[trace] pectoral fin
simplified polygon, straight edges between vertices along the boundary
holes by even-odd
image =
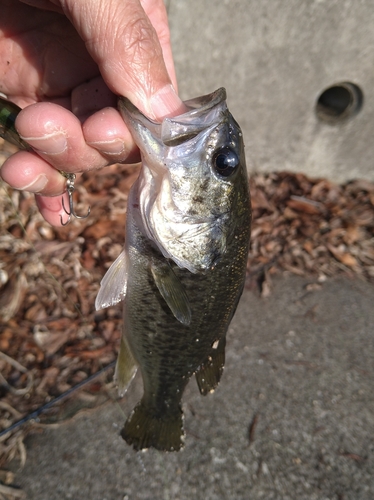
[[[119,396],[122,397],[125,393],[128,387],[136,373],[137,369],[136,363],[129,346],[126,337],[122,335],[119,354],[117,360],[114,376],[114,380],[118,387]]]
[[[170,266],[167,262],[163,263],[158,261],[156,262],[152,262],[151,267],[152,276],[161,295],[177,320],[184,325],[189,325],[191,321],[191,312],[189,300],[182,284]]]
[[[121,301],[125,297],[127,288],[128,264],[127,252],[126,252],[125,248],[112,264],[102,279],[100,289],[95,302],[95,308],[98,310],[114,305]]]
[[[223,372],[225,361],[225,351],[226,339],[224,337],[214,343],[210,354],[206,361],[199,368],[195,375],[200,392],[203,395],[213,392],[218,385]]]

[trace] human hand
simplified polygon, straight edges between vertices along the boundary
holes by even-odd
[[[8,99],[24,108],[17,117],[16,126],[21,136],[36,152],[21,151],[13,155],[2,165],[1,176],[12,187],[36,193],[37,204],[44,218],[53,225],[60,225],[60,215],[64,215],[60,195],[66,190],[66,180],[58,170],[75,173],[100,168],[115,162],[131,163],[137,159],[137,149],[130,134],[116,108],[117,94],[128,98],[148,116],[155,119],[178,114],[185,109],[176,92],[176,80],[170,45],[166,11],[162,0],[33,0],[0,0],[0,91],[7,95]]]

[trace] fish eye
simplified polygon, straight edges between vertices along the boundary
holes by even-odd
[[[216,151],[214,155],[212,160],[214,168],[218,174],[224,177],[228,177],[235,171],[239,164],[239,159],[237,155],[233,150],[228,147],[223,147]]]

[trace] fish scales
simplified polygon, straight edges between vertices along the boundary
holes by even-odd
[[[98,308],[113,304],[124,298],[124,333],[115,374],[121,394],[125,391],[138,365],[142,375],[144,390],[142,399],[130,415],[122,432],[123,438],[137,450],[151,447],[168,451],[178,450],[183,446],[184,438],[181,398],[191,376],[195,373],[200,391],[203,395],[213,391],[218,384],[224,367],[225,336],[243,289],[250,235],[250,201],[243,143],[239,127],[226,107],[224,88],[215,93],[186,102],[188,112],[158,124],[147,119],[127,100],[120,100],[120,110],[141,151],[143,164],[142,170],[129,195],[124,251],[111,267],[103,280],[96,304]]]
[[[223,259],[209,272],[199,275],[194,275],[186,270],[180,269],[174,264],[172,268],[183,285],[190,300],[192,320],[189,326],[183,325],[172,315],[154,282],[151,272],[140,272],[147,268],[147,258],[153,250],[145,241],[144,251],[133,260],[137,263],[130,270],[129,279],[133,283],[126,296],[127,326],[132,332],[129,342],[142,369],[142,373],[150,389],[148,394],[154,394],[153,405],[155,409],[162,407],[162,399],[175,399],[175,389],[180,394],[192,373],[215,351],[211,346],[216,340],[220,340],[225,333],[232,314],[233,307],[241,293],[241,284],[235,271],[242,273],[246,258],[244,251],[235,259]],[[162,368],[167,371],[173,386],[174,393],[166,394],[166,380],[154,375]],[[224,283],[225,294],[221,294]],[[179,397],[174,401],[179,404]]]

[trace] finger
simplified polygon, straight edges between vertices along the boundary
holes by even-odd
[[[71,94],[70,108],[74,115],[76,115],[82,123],[93,113],[105,107],[117,107],[117,96],[110,91],[101,76],[99,76],[74,88]]]
[[[23,190],[38,194],[43,194],[47,196],[55,196],[63,193],[66,188],[66,178],[60,173],[36,154],[32,152],[20,151],[9,157],[4,163],[1,168],[0,174],[2,179],[15,189]]]
[[[21,0],[21,2],[40,9],[47,10],[56,11],[54,12],[62,13],[62,9],[61,6],[50,0]]]
[[[132,137],[119,112],[113,108],[104,108],[88,118],[83,125],[83,131],[86,143],[98,150],[103,157],[107,158],[109,163],[135,163],[140,161],[139,151],[134,142]]]
[[[88,145],[98,150],[103,157],[107,159],[109,163],[134,163],[139,161],[139,155],[138,150],[129,131],[117,109],[117,96],[110,91],[101,77],[97,77],[73,90],[71,97],[71,110],[83,123],[82,127],[85,140]]]
[[[173,57],[172,54],[170,38],[170,33],[166,8],[164,2],[161,0],[141,0],[142,7],[150,20],[157,34],[161,47],[166,68],[175,90],[178,91],[177,82]]]
[[[74,27],[65,16],[49,10],[32,8],[18,1],[2,0],[0,10],[0,45],[1,89],[12,101],[17,96],[19,105],[23,107],[31,101],[37,102],[42,100],[68,95],[75,86],[99,74],[97,65],[88,53],[84,43]],[[22,103],[21,97],[25,98]]]
[[[108,158],[100,154],[99,150],[87,144],[80,121],[69,111],[55,104],[49,103],[37,103],[22,110],[16,120],[16,126],[20,135],[38,154],[42,158],[56,169],[75,173],[98,168],[108,165]],[[125,160],[127,152],[133,150],[134,144],[130,136],[119,137],[124,143],[121,156],[121,161]],[[118,126],[118,121],[114,128]]]
[[[67,172],[78,172],[92,168],[97,168],[105,165],[106,162],[97,151],[90,147],[85,143],[81,125],[78,119],[69,111],[55,104],[49,103],[38,103],[25,108],[20,112],[16,120],[16,128],[21,137],[44,159],[53,166],[59,170],[63,170]]]
[[[138,0],[87,0],[83,2],[77,2],[73,0],[64,0],[63,6],[67,14],[85,42],[89,52],[100,68],[101,73],[109,87],[116,93],[127,97],[149,117],[160,118],[169,114],[178,114],[185,109],[173,86],[164,61],[163,52],[156,32],[144,10]]]
[[[8,158],[1,167],[0,174],[2,179],[15,189],[24,190],[35,193],[35,197],[39,210],[46,221],[55,226],[61,226],[61,221],[66,222],[68,216],[62,205],[62,198],[64,198],[64,203],[65,207],[69,207],[69,201],[66,189],[66,178],[59,172],[34,153],[30,152],[21,151]]]
[[[69,216],[64,209],[62,203],[63,198],[64,200],[64,206],[69,208],[69,201],[67,193],[64,193],[63,196],[51,197],[46,197],[38,195],[35,195],[35,200],[39,210],[42,215],[47,222],[54,226],[58,227],[67,222]]]

